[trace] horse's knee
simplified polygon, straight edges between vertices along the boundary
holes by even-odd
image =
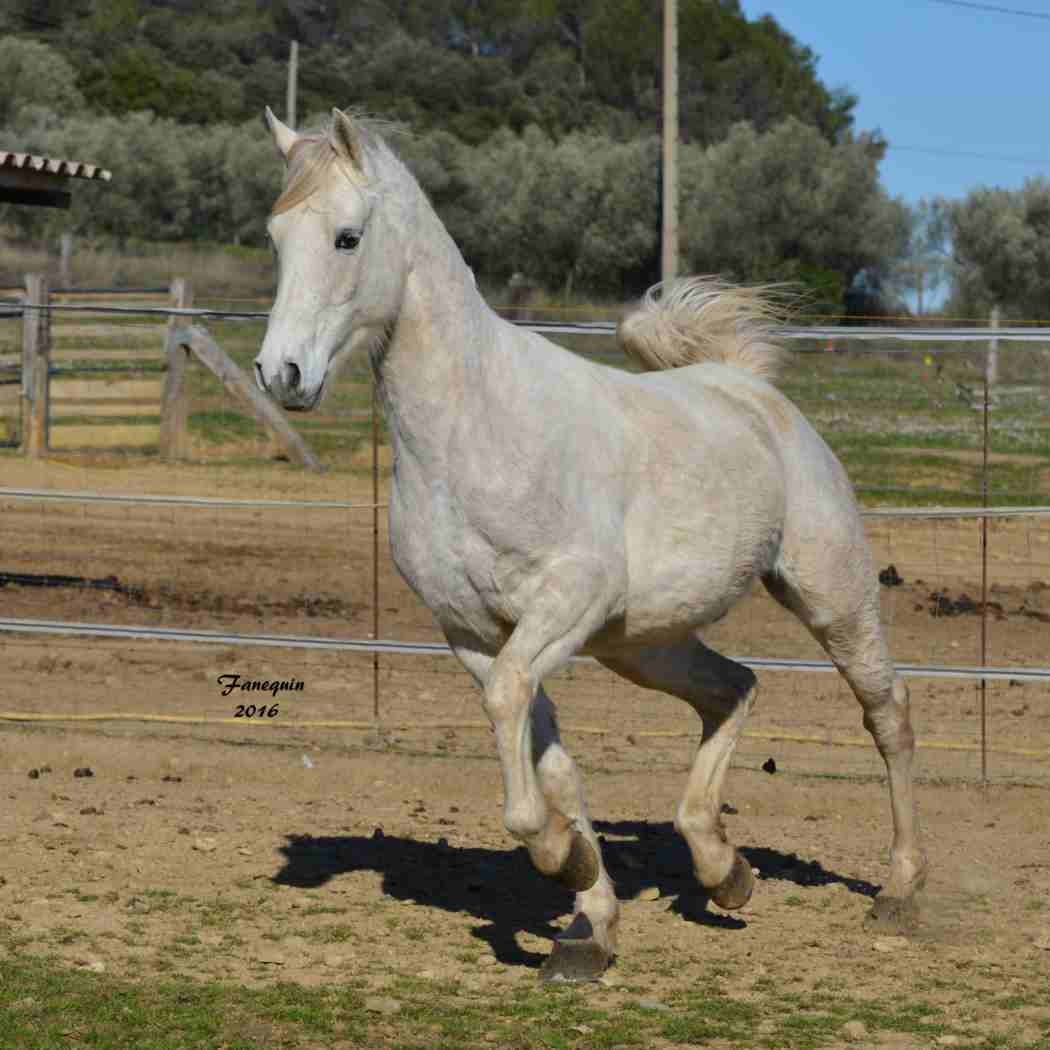
[[[908,710],[910,704],[910,692],[903,678],[895,676],[893,681],[892,690],[893,700],[900,706]]]
[[[518,667],[501,667],[494,669],[484,694],[483,705],[487,715],[495,723],[511,718],[523,710],[530,701],[534,691],[528,673]]]

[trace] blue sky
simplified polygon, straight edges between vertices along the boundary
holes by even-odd
[[[1036,160],[1036,164],[890,149],[880,167],[887,191],[913,202],[924,196],[960,197],[979,184],[1018,188],[1027,176],[1050,175],[1050,2],[1046,0],[1002,0],[998,5],[1047,14],[1047,20],[949,6],[929,0],[881,0],[865,3],[839,0],[741,0],[749,19],[769,13],[789,32],[818,55],[818,74],[827,86],[847,85],[860,98],[854,114],[857,129],[880,129],[892,145]]]

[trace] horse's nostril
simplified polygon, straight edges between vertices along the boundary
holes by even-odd
[[[285,362],[282,366],[284,385],[288,391],[295,391],[300,387],[301,376],[300,370],[297,365],[291,362]]]
[[[254,365],[254,376],[258,388],[264,392],[266,392],[267,388],[262,368],[259,362],[255,360]]]

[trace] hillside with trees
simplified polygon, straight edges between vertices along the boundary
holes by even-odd
[[[258,118],[265,103],[282,112],[289,41],[301,41],[299,124],[320,122],[332,105],[357,106],[406,126],[395,144],[418,176],[484,282],[495,285],[517,272],[552,292],[631,296],[657,276],[659,211],[660,5],[638,0],[367,0],[348,5],[294,0],[0,0],[0,67],[8,72],[8,89],[0,100],[0,142],[20,149],[88,159],[114,170],[112,185],[79,188],[71,215],[7,208],[0,220],[24,237],[50,236],[66,228],[128,246],[141,239],[262,244],[264,217],[279,185],[280,167]],[[879,138],[853,129],[853,96],[818,80],[815,56],[768,17],[750,22],[736,0],[680,0],[683,254],[690,268],[746,279],[800,279],[836,308],[859,278],[878,288],[907,243],[907,212],[878,183]]]
[[[659,116],[660,5],[637,0],[361,0],[351,4],[293,0],[0,0],[0,32],[48,44],[69,63],[86,106],[96,113],[115,116],[142,109],[184,123],[238,122],[256,118],[262,105],[283,102],[288,41],[298,39],[303,47],[300,112],[315,112],[361,102],[387,118],[406,121],[417,133],[439,127],[474,145],[504,126],[518,132],[533,124],[555,137],[583,129],[622,138],[656,128]],[[706,144],[722,139],[733,123],[746,119],[761,132],[789,115],[813,124],[832,142],[851,128],[853,96],[826,88],[815,75],[815,56],[768,18],[750,23],[735,0],[683,0],[681,5],[682,121],[684,140]]]

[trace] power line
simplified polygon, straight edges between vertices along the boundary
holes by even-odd
[[[950,6],[960,7],[974,10],[1005,14],[1050,21],[1050,13],[1024,10],[977,2],[970,0],[929,0],[932,2]]]
[[[973,151],[962,151],[938,148],[888,144],[887,150],[916,152],[951,157],[962,157],[995,161],[1030,166],[1043,166],[1050,167],[1050,158],[1030,158],[982,153]]]

